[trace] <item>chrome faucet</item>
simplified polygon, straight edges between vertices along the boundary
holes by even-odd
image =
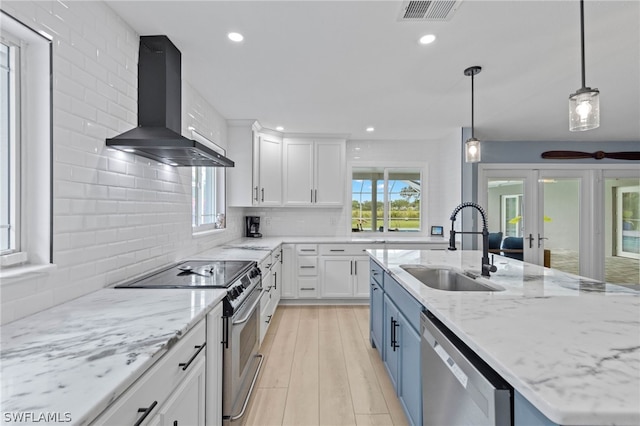
[[[451,229],[448,249],[454,251],[456,250],[455,243],[455,238],[456,232],[454,229],[454,224],[457,215],[462,208],[471,207],[477,209],[482,217],[483,227],[481,232],[468,231],[464,232],[457,232],[460,234],[482,234],[483,247],[481,274],[483,276],[489,277],[491,272],[495,272],[497,269],[493,262],[494,261],[489,261],[488,251],[489,243],[488,244],[489,236],[486,211],[478,204],[473,202],[464,202],[456,207],[453,211],[450,218],[451,220]]]

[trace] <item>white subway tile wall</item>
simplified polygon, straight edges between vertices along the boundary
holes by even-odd
[[[37,31],[42,30],[53,36],[53,225],[53,260],[57,267],[54,272],[3,281],[0,287],[1,323],[9,322],[115,283],[242,236],[243,230],[243,209],[227,209],[227,231],[203,237],[191,237],[191,169],[158,165],[144,158],[105,149],[105,139],[137,126],[137,75],[138,35],[106,5],[100,2],[2,1],[3,10]],[[222,147],[226,147],[226,120],[187,83],[183,81],[182,134],[190,135],[190,126]]]

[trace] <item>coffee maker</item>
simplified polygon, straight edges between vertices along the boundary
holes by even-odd
[[[263,235],[259,232],[260,224],[260,216],[245,216],[245,228],[246,234],[245,232],[246,237],[259,238]]]

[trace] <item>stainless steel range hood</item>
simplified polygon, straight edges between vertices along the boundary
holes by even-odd
[[[106,140],[106,146],[135,154],[169,165],[176,166],[234,167],[234,162],[202,143],[182,136],[181,131],[181,53],[166,36],[140,36],[138,71],[138,127],[114,137]]]

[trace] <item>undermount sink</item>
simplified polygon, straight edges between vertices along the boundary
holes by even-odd
[[[444,268],[432,268],[421,265],[401,265],[400,267],[406,271],[428,287],[440,290],[449,291],[505,291],[503,287],[493,284],[489,284],[478,281],[474,278],[452,269]]]

